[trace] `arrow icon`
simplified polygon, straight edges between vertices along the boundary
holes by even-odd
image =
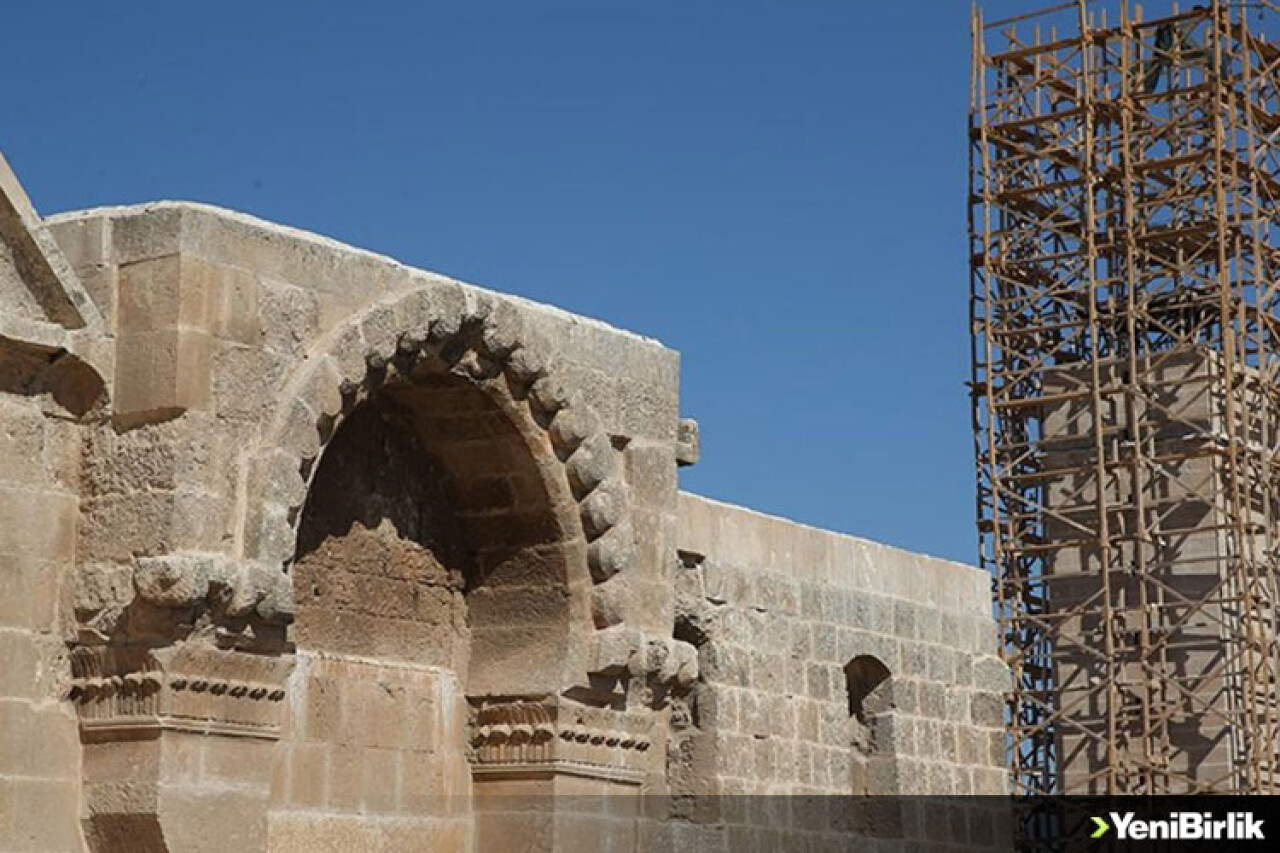
[[[1090,837],[1093,839],[1101,838],[1110,828],[1109,824],[1104,819],[1095,816],[1091,818],[1097,827]]]

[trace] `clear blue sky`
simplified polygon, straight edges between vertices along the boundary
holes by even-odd
[[[962,0],[782,2],[272,2],[15,3],[3,13],[0,143],[41,212],[161,199],[202,200],[317,232],[476,283],[542,300],[659,338],[683,353],[683,409],[702,425],[703,461],[682,474],[683,488],[815,524],[971,563],[976,551],[969,410],[965,233],[968,4]],[[1003,0],[984,4],[993,19],[1027,4]]]

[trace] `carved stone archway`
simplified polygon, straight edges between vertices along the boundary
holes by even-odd
[[[552,795],[566,791],[636,792],[651,769],[652,708],[627,708],[627,694],[608,687],[624,683],[689,684],[696,675],[696,652],[671,638],[654,638],[626,626],[627,580],[638,569],[629,493],[620,453],[586,399],[559,382],[551,343],[525,324],[520,308],[449,282],[431,280],[426,287],[379,302],[323,338],[286,385],[259,450],[250,455],[242,498],[242,528],[237,541],[244,574],[241,598],[263,616],[300,610],[306,623],[309,589],[318,539],[311,528],[318,496],[333,488],[330,472],[350,430],[365,430],[365,441],[399,443],[403,457],[430,456],[440,467],[443,512],[456,514],[463,557],[457,564],[471,632],[465,685],[470,723],[466,752],[470,757],[480,849],[500,849],[516,835],[545,830],[550,847],[563,829]],[[422,660],[397,668],[337,663],[329,656],[318,666],[349,681],[372,679],[422,693],[429,677],[412,671]],[[506,812],[512,793],[536,798],[554,813]],[[298,679],[311,679],[313,664],[302,654]],[[297,634],[307,638],[312,627],[299,623]],[[339,507],[339,519],[360,515]]]
[[[586,549],[580,575],[591,578],[590,617],[597,630],[618,626],[625,620],[625,574],[638,557],[630,515],[630,497],[618,452],[589,403],[556,378],[552,345],[523,323],[520,311],[508,303],[448,282],[433,280],[429,286],[378,303],[324,337],[285,386],[259,450],[250,457],[243,497],[242,526],[237,546],[247,571],[245,596],[267,611],[289,607],[287,586],[279,579],[294,560],[301,511],[320,458],[343,420],[384,386],[406,376],[424,361],[436,361],[451,375],[484,392],[508,417],[545,469],[543,481],[560,512],[572,505],[577,520],[564,519],[566,528],[573,524]]]
[[[689,684],[696,676],[696,653],[668,637],[654,637],[627,625],[628,585],[638,559],[622,455],[587,401],[557,379],[555,348],[525,321],[517,305],[425,275],[420,288],[374,304],[318,341],[279,388],[278,403],[256,442],[242,454],[234,540],[226,553],[173,553],[138,559],[134,572],[137,608],[162,629],[151,642],[121,653],[108,646],[76,650],[74,693],[85,733],[86,827],[95,849],[114,850],[136,841],[148,849],[205,849],[183,833],[205,824],[190,818],[196,811],[235,824],[242,849],[263,849],[271,834],[267,791],[309,776],[306,767],[271,773],[297,711],[297,690],[312,663],[341,680],[350,677],[342,661],[309,661],[291,653],[285,633],[297,610],[293,572],[304,506],[323,458],[345,421],[361,408],[439,379],[438,392],[467,394],[498,412],[522,446],[558,552],[557,576],[565,589],[564,640],[537,680],[511,680],[512,696],[494,676],[457,709],[446,708],[437,723],[459,740],[465,796],[473,778],[543,793],[569,778],[637,790],[655,751],[649,751],[652,708],[627,706],[626,692],[609,692],[621,684]],[[410,727],[392,714],[358,723],[397,738]],[[224,776],[193,778],[180,757],[195,754]],[[522,747],[527,727],[521,720],[537,720],[536,749]],[[124,800],[116,795],[126,781],[138,795]],[[514,668],[491,654],[492,672]],[[332,786],[349,793],[357,783],[343,780]]]

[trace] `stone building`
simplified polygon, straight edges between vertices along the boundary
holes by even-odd
[[[880,850],[932,832],[957,849],[996,843],[992,819],[953,813],[947,825],[864,795],[1003,793],[1007,787],[1002,729],[1007,672],[998,659],[985,575],[970,568],[783,521],[679,491],[677,470],[698,458],[697,426],[679,416],[679,355],[659,343],[542,305],[467,285],[328,240],[204,205],[164,203],[38,217],[6,164],[0,159],[0,849],[7,851],[629,850],[765,850],[802,838],[811,850],[846,849],[850,833]]]

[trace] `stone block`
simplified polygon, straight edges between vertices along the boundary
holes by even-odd
[[[649,382],[637,382],[633,375],[617,379],[619,407],[618,426],[612,432],[624,435],[648,438],[674,446],[676,442],[679,419],[679,402],[676,388]]]
[[[776,696],[783,695],[785,687],[785,660],[781,655],[757,652],[752,654],[751,661],[751,684],[754,689]]]
[[[975,691],[970,698],[970,716],[975,725],[991,728],[998,728],[1004,725],[1006,710],[1006,701],[1002,695],[995,693],[980,691]]]
[[[40,776],[37,752],[33,747],[36,735],[31,726],[33,715],[31,701],[23,699],[0,698],[0,776]]]
[[[0,661],[4,662],[0,670],[0,697],[32,699],[37,698],[39,691],[38,673],[40,666],[40,651],[37,647],[31,634],[25,631],[0,628]]]
[[[732,688],[702,685],[695,691],[694,698],[697,717],[701,725],[711,729],[727,731],[737,729],[739,725],[738,704],[737,699],[738,691]]]
[[[122,266],[144,260],[175,255],[182,247],[184,209],[174,206],[142,210],[128,211],[110,218],[107,226],[110,230],[110,248],[114,261]]]
[[[422,816],[441,814],[444,796],[441,761],[438,754],[427,751],[414,750],[403,753],[398,768],[400,776],[398,787],[398,811],[402,814]]]
[[[115,416],[125,426],[169,419],[187,410],[203,410],[209,407],[212,343],[208,334],[199,329],[169,329],[122,334],[116,342],[116,383],[113,396]]]
[[[53,853],[60,851],[79,851],[84,845],[77,819],[79,811],[79,785],[75,779],[23,779],[12,784],[12,834],[5,836],[6,846],[13,844],[12,849]]]
[[[823,662],[835,662],[839,660],[839,649],[837,643],[837,627],[830,624],[815,624],[812,629],[812,647],[814,659]]]
[[[292,808],[320,810],[329,803],[329,746],[321,743],[293,743],[288,745],[290,761],[287,802]]]
[[[129,336],[181,328],[208,329],[209,309],[201,277],[188,275],[192,261],[185,262],[177,254],[123,265],[119,268],[117,305],[118,335]]]
[[[806,667],[806,683],[808,695],[811,699],[821,702],[827,702],[836,699],[836,686],[832,682],[830,672],[831,668],[827,664],[821,663],[809,663]]]
[[[361,788],[362,792],[362,811],[367,814],[387,815],[396,813],[400,799],[400,752],[392,749],[365,748],[362,755],[363,762]]]
[[[947,685],[929,681],[918,681],[919,715],[925,717],[936,719],[941,719],[946,716],[947,706]]]
[[[70,560],[75,550],[76,501],[74,496],[59,492],[21,488],[10,486],[0,486],[0,555],[28,558],[43,562],[58,562]]]
[[[206,327],[210,334],[222,340],[246,345],[259,346],[263,342],[264,330],[261,323],[259,301],[260,286],[255,274],[240,267],[213,263],[193,257],[184,259],[183,276],[192,281],[193,289],[204,294],[206,318]]]
[[[200,767],[202,783],[208,785],[255,789],[265,794],[271,787],[272,762],[263,760],[264,753],[268,753],[271,749],[264,750],[259,738],[231,737],[212,738],[201,735],[188,735],[191,739],[197,742],[202,755]],[[181,740],[173,737],[176,746]]]
[[[211,356],[211,407],[221,417],[239,422],[260,423],[266,420],[278,402],[278,395],[288,363],[285,357],[274,351],[227,341],[216,341]]]
[[[76,779],[81,763],[81,748],[78,721],[71,709],[62,703],[51,702],[46,694],[44,701],[32,705],[28,719],[29,733],[33,739],[28,744],[33,762],[32,770],[34,775],[57,779]]]
[[[972,663],[972,684],[979,690],[994,693],[1004,693],[1013,689],[1013,681],[1011,671],[998,657],[989,655],[976,658]]]
[[[973,792],[978,795],[999,796],[1008,795],[1010,788],[1010,783],[1008,772],[1003,769],[980,769],[973,770]]]
[[[0,774],[0,838],[14,838],[15,829],[14,800],[14,789],[18,782]]]
[[[298,692],[297,704],[301,710],[300,734],[303,740],[311,742],[340,742],[342,727],[342,695],[340,683],[334,678],[318,674],[306,677],[301,683],[296,682],[292,689]]]
[[[0,588],[5,591],[0,597],[0,626],[43,632],[59,630],[59,608],[62,594],[68,583],[68,576],[72,570],[68,562],[53,562],[33,557],[28,554],[14,555],[0,550]],[[27,540],[30,530],[23,532],[12,530],[7,534],[0,532],[0,542],[7,538],[13,548],[15,540]],[[56,533],[52,538],[56,540],[62,533]],[[29,526],[38,530],[39,524]]]
[[[320,310],[317,295],[311,290],[275,280],[265,278],[259,283],[258,306],[261,327],[263,331],[262,345],[269,349],[293,356],[301,356],[319,333],[320,323]]]
[[[730,642],[713,641],[700,649],[700,668],[707,682],[729,686],[745,687],[750,685],[750,662],[749,653],[743,648]]]
[[[922,619],[918,621],[918,608],[910,602],[898,600],[894,602],[894,619],[893,628],[895,635],[902,639],[909,640],[915,640],[922,639],[921,632],[928,620]]]
[[[51,479],[44,465],[46,437],[45,419],[40,410],[32,406],[4,405],[0,410],[0,483],[30,487],[45,486]]]
[[[363,747],[340,743],[332,746],[330,753],[328,784],[329,798],[328,804],[331,810],[352,813],[359,812],[363,802],[364,776],[364,751]]]

